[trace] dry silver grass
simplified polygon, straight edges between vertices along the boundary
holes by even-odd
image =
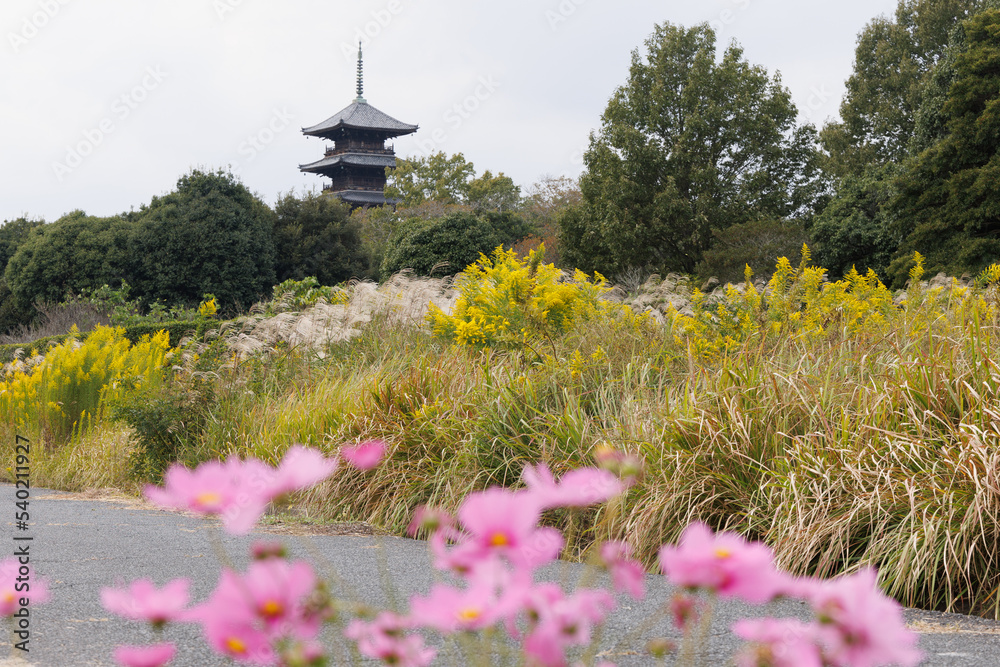
[[[302,312],[286,312],[270,317],[255,316],[239,330],[230,334],[230,347],[242,354],[256,352],[275,346],[280,342],[293,346],[305,346],[317,349],[358,336],[362,328],[380,315],[386,316],[386,322],[393,324],[417,324],[422,323],[431,303],[450,313],[457,299],[457,291],[452,287],[450,278],[438,279],[417,277],[407,270],[397,274],[381,285],[365,281],[352,283],[348,288],[349,300],[344,304],[331,304],[320,302]]]

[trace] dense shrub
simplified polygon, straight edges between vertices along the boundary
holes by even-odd
[[[750,267],[754,274],[768,279],[773,271],[774,257],[795,256],[804,243],[808,242],[808,236],[800,221],[760,220],[736,225],[713,231],[714,240],[711,248],[704,252],[702,261],[696,266],[696,272],[703,278],[716,277],[722,282],[738,282],[743,279],[746,266]]]
[[[276,253],[276,281],[299,280],[312,276],[324,285],[331,285],[365,275],[367,258],[362,245],[359,222],[351,217],[350,206],[336,198],[312,192],[300,198],[288,193],[279,199],[275,208],[274,238]]]
[[[458,273],[477,260],[481,254],[490,252],[498,246],[510,247],[514,243],[528,235],[530,228],[520,217],[510,213],[492,213],[476,214],[465,212],[451,214],[436,220],[412,220],[401,226],[390,243],[381,267],[381,275],[384,279],[403,269],[411,269],[419,275],[448,275]]]
[[[273,238],[274,213],[231,174],[223,172],[207,173],[196,170],[178,180],[176,191],[162,197],[156,197],[137,214],[131,248],[138,261],[132,292],[146,304],[161,302],[197,307],[206,293],[216,294],[221,312],[229,313],[248,308],[267,292],[274,283],[275,252]],[[97,286],[115,281],[103,280]]]

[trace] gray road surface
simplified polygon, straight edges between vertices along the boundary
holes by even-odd
[[[14,526],[14,488],[0,484],[0,511],[12,519],[0,522],[0,558],[14,552],[14,536],[32,535],[30,551],[32,566],[51,583],[52,601],[34,609],[31,619],[29,653],[20,655],[27,662],[3,660],[10,650],[9,642],[0,643],[0,666],[32,664],[38,667],[112,666],[111,649],[119,643],[144,643],[152,638],[145,626],[113,617],[100,606],[99,589],[149,576],[160,584],[179,576],[193,579],[193,596],[198,602],[208,596],[217,581],[219,566],[209,539],[210,522],[181,514],[153,509],[136,502],[97,499],[32,488],[30,530],[21,532]],[[360,600],[383,605],[388,599],[380,569],[387,567],[401,600],[413,592],[425,592],[435,580],[424,543],[400,538],[356,535],[316,535],[308,538],[284,537],[296,554],[318,556],[341,578]],[[921,634],[921,648],[927,654],[926,665],[945,666],[1000,665],[1000,623],[975,618],[909,610],[906,617]],[[648,636],[670,633],[667,620],[655,614],[672,592],[661,577],[649,575],[647,599],[639,604],[623,597],[607,628],[602,646],[605,658],[622,666],[659,664],[642,651],[646,640],[628,638],[652,616],[658,619]],[[705,665],[725,665],[737,643],[727,629],[742,614],[807,615],[802,605],[783,603],[761,610],[729,604],[715,613]],[[233,664],[211,655],[195,626],[178,625],[169,627],[167,638],[179,644],[175,667],[205,667]],[[263,533],[242,538],[225,537],[226,548],[239,566],[245,565],[248,546]],[[580,574],[580,566],[560,565],[548,571],[547,576],[572,580]],[[442,664],[462,664],[462,659],[453,657]]]

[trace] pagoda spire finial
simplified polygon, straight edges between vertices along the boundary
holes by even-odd
[[[363,97],[363,71],[362,48],[362,44],[359,40],[359,42],[357,72],[357,96],[356,101],[363,102],[365,101]]]

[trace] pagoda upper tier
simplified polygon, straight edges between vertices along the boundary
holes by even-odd
[[[328,146],[323,158],[315,162],[298,166],[302,172],[321,174],[332,180],[323,191],[335,195],[354,206],[391,204],[396,202],[386,200],[384,193],[386,180],[385,169],[396,167],[394,147],[384,145],[388,139],[416,132],[418,126],[401,122],[370,105],[362,96],[363,89],[361,50],[359,44],[358,75],[358,96],[351,104],[323,122],[302,130],[303,134],[333,141],[333,146]]]

